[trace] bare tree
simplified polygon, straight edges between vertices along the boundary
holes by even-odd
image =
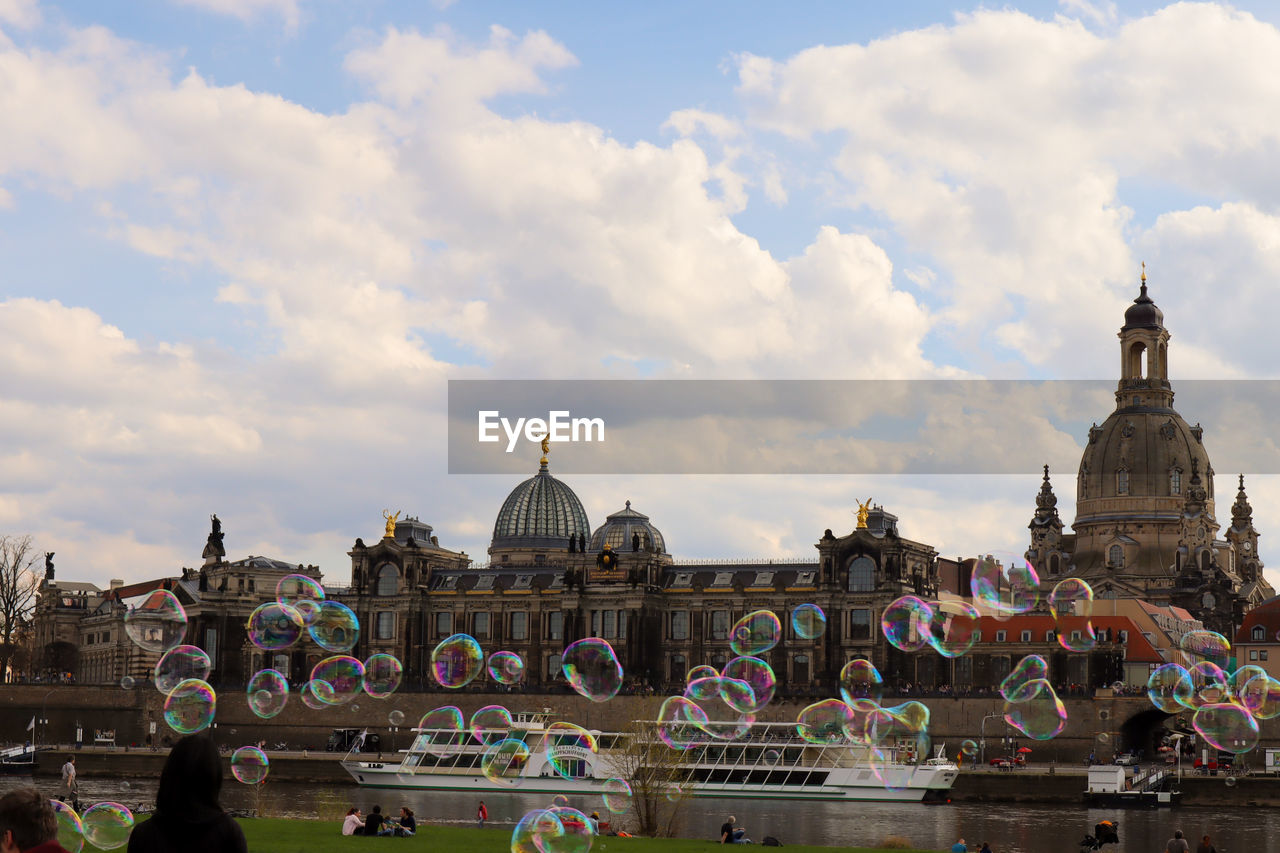
[[[687,774],[684,754],[663,742],[658,736],[658,723],[652,719],[634,721],[609,752],[609,772],[626,781],[631,789],[631,815],[634,819],[636,834],[652,837],[672,837],[678,831],[685,801],[688,795],[682,784]]]
[[[38,557],[30,535],[18,536],[0,535],[0,681],[8,680],[9,663],[15,659],[16,644],[34,606],[39,579],[35,570]]]

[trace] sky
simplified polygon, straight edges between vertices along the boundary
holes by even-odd
[[[1169,332],[1172,381],[1277,378],[1272,302],[1280,254],[1280,18],[1269,4],[1093,4],[1077,0],[1004,5],[797,3],[340,3],[329,0],[141,0],[131,3],[0,1],[0,533],[27,534],[55,557],[60,580],[145,580],[199,564],[211,512],[222,518],[230,558],[258,554],[318,566],[337,584],[349,579],[351,544],[380,536],[384,508],[432,523],[442,545],[483,559],[499,505],[520,476],[449,473],[446,404],[449,379],[1107,379],[1119,375],[1117,332],[1143,262]],[[676,558],[809,558],[824,529],[851,530],[858,501],[870,497],[900,517],[901,532],[952,557],[1024,550],[1041,472],[1023,474],[565,475],[596,525],[629,500],[661,529]],[[1280,529],[1280,478],[1244,470],[1265,559],[1280,569],[1267,534]],[[1065,522],[1074,516],[1074,464],[1052,472]],[[1055,460],[1086,436],[1049,430]],[[1220,471],[1218,520],[1228,519],[1232,475]],[[951,431],[982,426],[939,414]],[[1257,431],[1265,442],[1274,417],[1259,413]],[[1108,406],[1071,419],[1104,420]]]

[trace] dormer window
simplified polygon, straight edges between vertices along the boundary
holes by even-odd
[[[1251,635],[1251,639],[1254,641],[1263,641],[1265,638],[1265,628],[1261,625],[1256,625],[1252,628]]]
[[[1122,546],[1118,544],[1113,544],[1109,549],[1108,556],[1108,564],[1110,567],[1117,568],[1123,567],[1124,563],[1124,554]]]
[[[714,578],[712,586],[721,587],[726,587],[731,585],[733,574],[732,572],[717,572]]]

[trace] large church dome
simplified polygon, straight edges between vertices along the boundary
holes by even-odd
[[[567,550],[570,535],[587,537],[592,532],[587,516],[580,500],[571,488],[550,474],[544,458],[538,473],[515,487],[504,501],[496,519],[490,551],[510,549],[540,549]]]

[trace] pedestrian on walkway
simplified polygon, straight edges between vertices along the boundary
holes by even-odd
[[[480,800],[477,812],[477,828],[483,829],[485,822],[488,818],[488,813],[487,808],[483,800]]]
[[[1190,853],[1190,847],[1188,843],[1185,839],[1181,830],[1176,830],[1173,837],[1168,841],[1165,849],[1165,853]]]

